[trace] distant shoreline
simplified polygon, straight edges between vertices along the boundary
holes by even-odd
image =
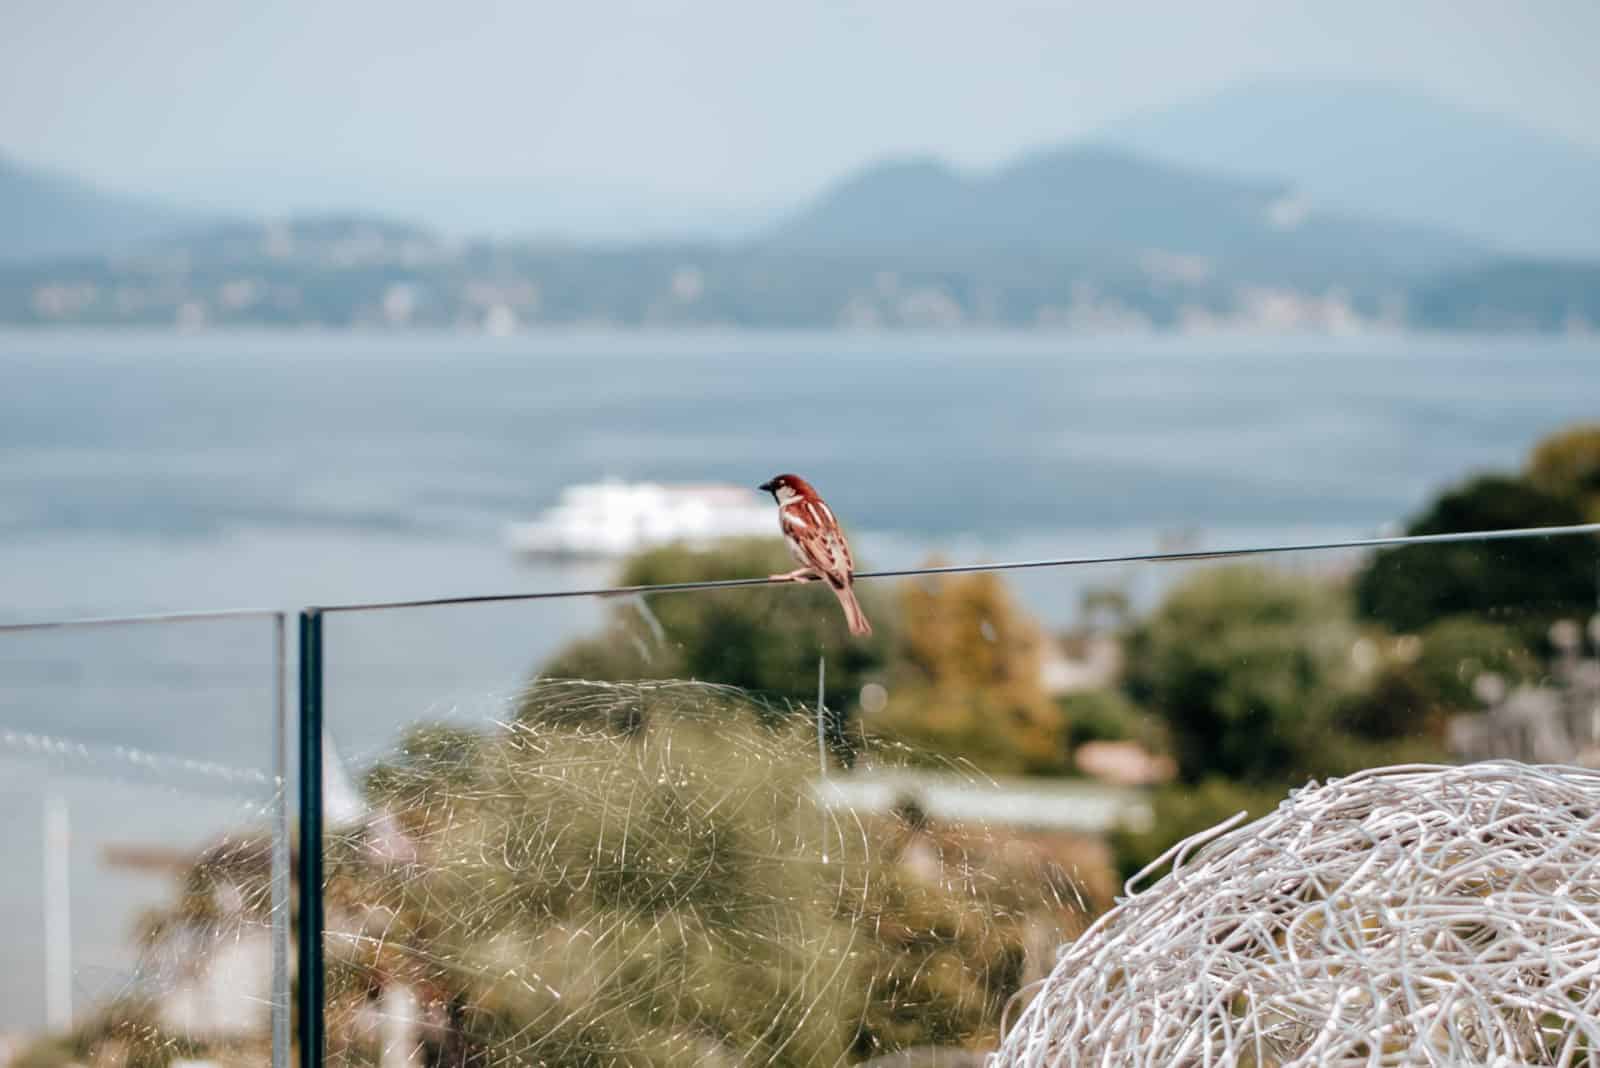
[[[1086,329],[1057,326],[1009,326],[988,324],[939,328],[907,326],[816,326],[630,323],[531,323],[501,334],[475,326],[351,324],[347,325],[230,323],[195,326],[156,323],[0,322],[0,338],[45,336],[235,338],[258,336],[272,338],[472,338],[491,342],[591,337],[605,339],[628,338],[763,337],[951,340],[965,343],[986,338],[1025,340],[1143,340],[1355,341],[1365,339],[1435,341],[1478,339],[1549,341],[1600,341],[1600,324],[1556,330],[1529,328],[1452,328],[1371,323],[1348,329],[1222,327],[1206,328],[1158,327],[1110,329]]]

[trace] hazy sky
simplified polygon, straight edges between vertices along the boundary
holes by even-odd
[[[1600,146],[1600,4],[1592,0],[1385,0],[1030,3],[1019,0],[823,2],[716,0],[685,4],[592,0],[557,3],[385,0],[2,0],[0,15],[0,150],[127,188],[193,190],[209,183],[263,189],[315,177],[349,189],[375,181],[418,185],[537,178],[748,204],[791,199],[859,162],[888,153],[933,151],[965,164],[988,164],[1025,148],[1244,79],[1287,74],[1386,81],[1418,87],[1478,110],[1503,114]]]

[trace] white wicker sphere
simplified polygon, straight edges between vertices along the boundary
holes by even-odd
[[[1600,1065],[1600,773],[1586,769],[1496,761],[1458,767],[1412,766],[1378,769],[1297,790],[1272,814],[1242,827],[1232,820],[1183,844],[1171,874],[1119,904],[1067,948],[991,1061],[996,1065],[1296,1065]]]

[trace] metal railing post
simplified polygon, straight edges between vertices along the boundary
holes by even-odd
[[[272,928],[272,1068],[288,1068],[292,1042],[292,984],[290,980],[291,898],[291,865],[289,800],[288,793],[290,780],[288,753],[290,726],[287,701],[288,663],[285,613],[276,611],[273,615],[273,737],[272,770],[276,791],[272,815],[273,826],[270,864]]]
[[[300,686],[299,691],[299,880],[298,1031],[301,1068],[321,1068],[325,1052],[325,1003],[323,835],[323,618],[320,610],[312,608],[299,613]]]

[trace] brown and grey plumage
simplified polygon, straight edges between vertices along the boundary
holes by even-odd
[[[865,636],[872,631],[853,591],[854,563],[848,544],[832,511],[806,480],[794,474],[780,474],[758,488],[772,494],[778,505],[780,526],[792,556],[801,566],[792,572],[771,576],[774,580],[803,582],[818,579],[826,581],[841,604],[851,634]]]

